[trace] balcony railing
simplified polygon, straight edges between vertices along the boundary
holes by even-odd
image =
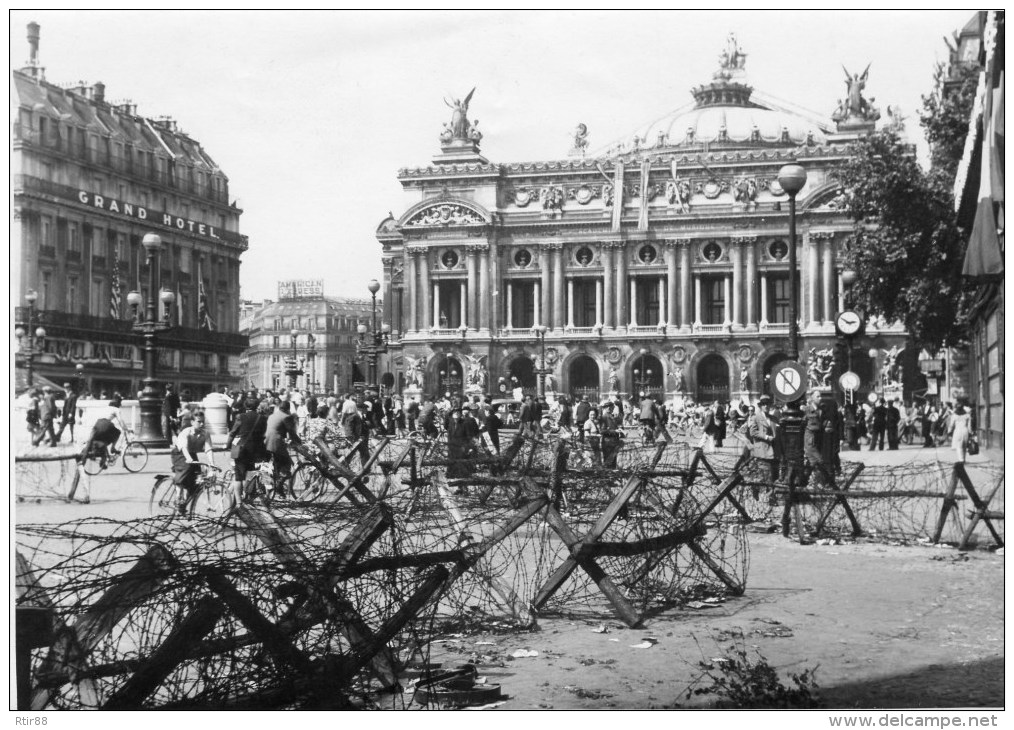
[[[42,245],[38,248],[40,258],[46,258],[55,259],[56,255],[55,246]]]
[[[105,269],[107,265],[107,258],[104,256],[92,255],[92,265],[94,269]]]
[[[694,324],[693,328],[694,332],[702,334],[723,334],[731,331],[731,325],[725,324]]]

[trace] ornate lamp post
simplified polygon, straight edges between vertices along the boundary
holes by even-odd
[[[158,312],[155,293],[160,290],[160,256],[162,241],[157,234],[149,233],[144,236],[142,242],[146,252],[146,264],[148,268],[148,295],[143,314],[139,311],[142,301],[141,292],[133,291],[128,294],[127,301],[132,308],[134,316],[133,332],[144,337],[144,359],[145,375],[139,403],[140,411],[140,428],[136,439],[150,446],[165,446],[166,442],[161,427],[161,411],[163,396],[156,387],[157,350],[155,345],[156,335],[171,328],[170,316],[171,306],[175,298],[171,291],[162,291],[158,297],[164,307]]]
[[[789,274],[789,339],[787,359],[797,363],[799,359],[798,334],[798,311],[797,290],[798,274],[797,270],[796,197],[807,181],[806,169],[797,164],[787,164],[780,169],[777,177],[779,184],[789,197],[789,254],[788,258]],[[793,481],[801,478],[803,471],[803,415],[800,409],[801,398],[789,403],[786,411],[782,414],[781,425],[784,435],[784,454],[789,467],[790,489],[793,485]],[[783,521],[783,533],[787,535],[787,522]]]
[[[15,335],[19,343],[19,349],[22,349],[27,372],[27,386],[32,387],[34,378],[34,359],[37,353],[42,353],[42,343],[46,336],[46,330],[40,325],[35,327],[37,319],[35,304],[38,299],[37,291],[29,290],[25,296],[28,306],[28,313],[27,322],[18,324],[15,330]],[[22,347],[22,342],[27,335],[27,346]]]
[[[290,341],[292,348],[292,355],[286,373],[289,379],[289,385],[290,389],[295,389],[297,384],[297,377],[303,373],[302,369],[300,368],[297,353],[297,345],[298,329],[293,328],[290,332]]]
[[[638,390],[639,397],[647,393],[646,389],[650,383],[650,378],[653,370],[644,368],[644,359],[648,352],[647,349],[642,348],[639,353],[640,355],[638,363],[640,367],[633,369],[634,379],[634,383]]]
[[[368,330],[365,324],[360,324],[357,329],[359,336],[356,344],[357,356],[366,359],[368,367],[368,383],[367,388],[379,393],[379,388],[377,382],[377,364],[379,355],[387,352],[391,326],[386,323],[382,324],[379,331],[377,325],[377,300],[376,295],[382,285],[374,278],[367,284],[372,298],[372,328]]]
[[[540,399],[544,399],[545,395],[545,375],[551,372],[546,366],[545,343],[545,336],[548,328],[544,325],[534,325],[531,330],[538,340],[540,345],[540,367],[535,369],[538,379],[537,393]]]

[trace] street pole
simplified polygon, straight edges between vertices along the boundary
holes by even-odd
[[[797,266],[796,197],[807,181],[807,174],[804,168],[797,164],[787,164],[780,169],[778,175],[779,184],[789,197],[789,325],[789,337],[787,359],[797,363],[799,359],[798,339],[799,335],[797,288],[798,276]],[[783,442],[785,459],[788,467],[788,478],[791,491],[803,476],[803,414],[800,408],[801,398],[787,404],[787,409],[783,412],[780,423],[784,438]],[[783,535],[788,535],[788,521],[783,519]]]

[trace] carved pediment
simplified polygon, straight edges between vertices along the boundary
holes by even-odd
[[[444,227],[464,225],[482,225],[490,222],[490,217],[488,213],[472,202],[453,199],[427,201],[415,207],[403,216],[402,226],[407,227],[429,226]]]

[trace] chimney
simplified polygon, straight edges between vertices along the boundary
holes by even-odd
[[[30,55],[29,64],[32,66],[38,66],[38,50],[40,35],[40,28],[39,24],[35,22],[30,22],[27,27],[27,37],[30,48]]]
[[[94,84],[92,92],[92,97],[95,102],[100,103],[105,103],[105,85],[100,81]]]

